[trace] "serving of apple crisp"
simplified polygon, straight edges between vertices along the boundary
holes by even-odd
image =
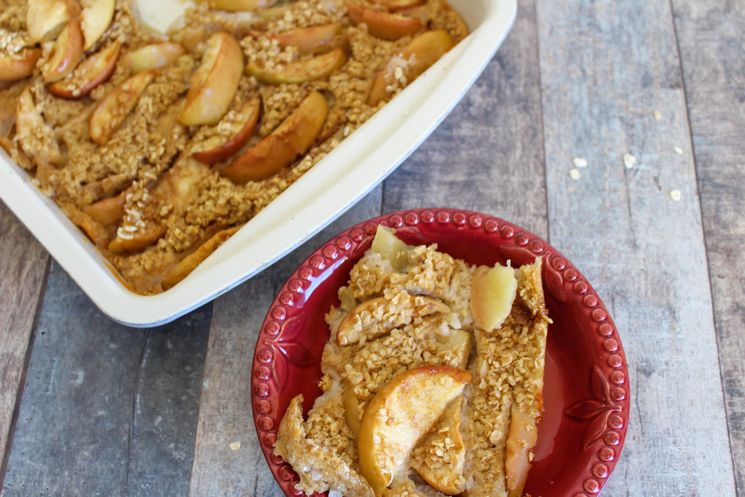
[[[31,176],[33,180],[95,244],[127,287],[141,294],[159,293],[178,283],[238,229],[326,155],[348,135],[468,34],[467,26],[445,0],[204,0],[179,20],[166,37],[156,35],[140,23],[133,0],[0,0],[0,146]],[[416,298],[410,303],[415,310],[427,305]],[[444,313],[434,310],[430,320]]]
[[[532,460],[542,408],[542,394],[548,319],[541,278],[541,258],[526,266],[473,266],[439,251],[436,245],[408,246],[392,230],[380,226],[370,249],[353,267],[347,284],[338,290],[339,303],[325,315],[331,333],[322,355],[320,387],[322,391],[304,420],[301,394],[292,400],[279,426],[273,453],[288,462],[301,478],[296,488],[308,494],[331,491],[349,497],[426,497],[448,495],[521,497]]]

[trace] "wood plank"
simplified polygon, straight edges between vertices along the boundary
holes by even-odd
[[[5,466],[8,446],[12,428],[13,415],[17,402],[19,390],[23,382],[25,371],[27,352],[30,343],[35,316],[44,283],[44,277],[48,264],[48,257],[46,252],[34,239],[4,204],[0,201],[0,283],[0,341],[3,345],[0,355],[0,480]]]
[[[538,16],[550,231],[551,241],[582,269],[606,301],[619,327],[630,362],[633,409],[625,452],[605,495],[734,495],[733,468],[729,453],[699,205],[686,110],[671,10],[668,2],[598,0],[593,2],[572,0],[538,0]],[[578,170],[580,178],[570,178],[574,157],[586,158],[589,165]],[[637,164],[627,169],[621,157],[626,152],[635,155]]]
[[[193,454],[199,387],[211,313],[208,306],[165,327],[149,330],[134,330],[114,323],[102,314],[58,265],[52,263],[45,295],[35,331],[35,338],[2,492],[3,496],[55,495],[156,496],[186,495]]]
[[[353,208],[304,245],[256,277],[215,301],[202,387],[199,418],[191,480],[191,497],[204,497],[245,495],[266,497],[282,495],[270,472],[259,447],[252,419],[250,393],[250,370],[257,334],[272,300],[291,273],[310,253],[343,229],[380,213],[381,191],[379,186]]]
[[[745,142],[742,137],[745,126],[745,60],[742,55],[745,44],[745,1],[727,2],[719,0],[672,0],[682,63],[697,169],[715,315],[719,344],[719,355],[730,434],[732,457],[735,465],[738,496],[745,495],[745,374],[745,308],[742,304],[745,300],[745,255],[742,251],[742,242],[745,238],[745,225],[742,215],[745,210]]]
[[[525,0],[522,4],[518,22],[496,58],[463,102],[423,146],[386,181],[383,190],[384,211],[428,205],[448,205],[484,210],[505,216],[542,233],[546,232],[542,148],[540,126],[540,89],[538,85],[537,43],[532,2]],[[275,483],[260,452],[251,420],[250,401],[250,364],[257,332],[269,304],[286,277],[309,252],[321,242],[354,222],[376,215],[380,209],[381,193],[379,188],[373,197],[369,197],[319,237],[274,267],[219,300],[215,304],[202,396],[194,466],[192,472],[191,497],[250,495],[266,497],[282,495]],[[502,191],[488,184],[473,192],[474,180],[485,174],[497,184],[510,184]],[[452,169],[450,159],[456,156],[471,165],[472,178],[461,169]],[[503,163],[510,174],[503,175],[493,169]],[[484,140],[497,144],[495,150],[481,147]],[[527,169],[533,173],[526,178],[516,173]],[[240,450],[232,451],[229,445],[240,441]],[[526,194],[533,200],[527,203]]]
[[[547,234],[539,66],[534,0],[520,0],[518,17],[510,34],[496,56],[468,94],[430,138],[384,184],[384,211],[425,207],[456,207],[481,211],[499,216],[521,225],[542,236]]]

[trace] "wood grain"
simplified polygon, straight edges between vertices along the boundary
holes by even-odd
[[[435,132],[384,184],[384,211],[425,207],[455,207],[482,211],[499,216],[521,225],[542,236],[547,234],[544,171],[543,140],[541,122],[541,96],[534,0],[519,1],[518,16],[511,32],[496,56],[470,91]]]
[[[148,497],[185,495],[188,490],[188,476],[191,468],[199,389],[211,312],[209,306],[162,328],[151,330],[133,330],[114,323],[101,313],[58,265],[52,264],[35,334],[34,344],[2,492],[5,497],[102,495],[109,496]]]
[[[28,348],[31,340],[33,325],[48,263],[47,253],[33,238],[4,204],[0,201],[0,283],[0,342],[2,346],[0,353],[0,480],[6,462],[7,448],[11,434],[13,415],[17,403],[18,393],[23,382]]]
[[[645,0],[614,1],[538,0],[538,15],[550,233],[552,243],[574,261],[593,283],[613,313],[629,357],[634,408],[624,454],[605,496],[644,495],[666,496],[735,494],[724,413],[696,179],[670,4]],[[575,156],[588,159],[577,180],[569,177]],[[621,157],[626,152],[636,156],[637,165],[626,169]]]
[[[742,250],[742,243],[745,238],[745,223],[742,215],[745,210],[745,97],[745,1],[726,2],[719,0],[673,0],[673,5],[687,98],[698,176],[718,339],[720,364],[723,381],[733,462],[735,466],[738,495],[745,495],[745,374],[745,308],[742,304],[745,300],[745,255]]]
[[[202,386],[200,409],[190,489],[190,497],[231,497],[239,495],[268,497],[282,495],[271,474],[260,450],[252,418],[250,398],[250,371],[257,334],[272,300],[291,273],[311,252],[340,231],[356,223],[380,214],[381,190],[379,186],[357,205],[310,241],[276,264],[215,302]]]

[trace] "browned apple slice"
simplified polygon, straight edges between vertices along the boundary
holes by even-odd
[[[420,438],[429,431],[449,404],[460,395],[464,388],[471,380],[471,374],[466,371],[447,366],[431,365],[411,369],[394,377],[390,382],[380,389],[370,401],[362,418],[358,440],[359,463],[361,472],[370,484],[378,497],[382,496],[395,477],[403,471],[411,453]]]
[[[127,192],[126,190],[115,196],[101,200],[82,208],[85,213],[103,226],[107,226],[116,223],[121,220],[124,215],[125,201]]]
[[[61,98],[76,99],[85,97],[99,85],[107,81],[111,76],[115,69],[121,46],[119,42],[114,42],[82,61],[69,77],[49,85],[48,90],[53,94]]]
[[[284,16],[289,9],[291,8],[291,4],[283,4],[274,7],[262,8],[259,9],[255,12],[265,21],[270,21],[275,20]]]
[[[537,442],[538,430],[535,416],[521,410],[517,405],[512,404],[510,426],[506,442],[506,449],[505,472],[508,495],[510,497],[519,497],[523,495],[523,490],[531,464],[532,456],[532,451]]]
[[[115,0],[80,0],[83,8],[81,15],[81,24],[84,40],[84,49],[88,50],[98,41],[108,28],[112,21],[115,9]]]
[[[239,150],[249,139],[253,135],[261,113],[261,100],[258,96],[246,102],[235,112],[230,112],[216,125],[216,129],[222,133],[217,137],[210,137],[206,143],[196,145],[193,157],[204,164],[212,164],[227,159]],[[216,145],[212,138],[218,138]]]
[[[363,7],[362,5],[352,2],[347,2],[347,8],[349,17],[352,22],[356,24],[366,24],[369,33],[378,38],[391,41],[396,40],[405,36],[413,35],[422,29],[423,25],[419,19]]]
[[[252,11],[270,7],[277,3],[277,0],[208,0],[208,4],[210,8],[229,12]]]
[[[399,53],[394,56],[378,73],[374,79],[368,99],[368,105],[376,105],[380,102],[389,99],[391,94],[390,86],[400,83],[406,85],[415,79],[438,60],[453,47],[453,39],[446,30],[433,30],[422,34],[414,39]]]
[[[325,78],[346,63],[347,55],[345,51],[339,47],[329,52],[307,59],[303,59],[270,69],[259,65],[254,62],[249,63],[247,67],[248,72],[262,82],[272,84],[296,84]]]
[[[241,75],[243,71],[243,56],[241,48],[233,36],[223,31],[212,35],[207,42],[207,48],[199,68],[195,72],[191,80],[191,84],[180,119],[181,123],[187,125],[215,124],[223,117],[236,93]]]
[[[300,53],[315,53],[326,48],[335,48],[334,44],[337,42],[342,31],[342,24],[338,22],[331,23],[286,31],[281,33],[267,35],[271,38],[276,39],[281,47],[293,46],[297,48]]]
[[[353,386],[349,380],[343,380],[342,385],[343,387],[342,398],[345,414],[345,419],[352,432],[353,436],[357,437],[359,433],[361,420],[364,413],[360,405],[359,400],[353,389]]]
[[[125,64],[135,73],[150,70],[160,69],[169,65],[175,61],[180,56],[186,52],[181,44],[168,42],[153,44],[144,46],[127,54],[124,59]]]
[[[477,268],[472,280],[470,298],[470,306],[476,326],[488,332],[499,328],[511,312],[517,291],[517,280],[513,268],[497,264],[491,268],[483,266]]]
[[[30,88],[26,88],[18,99],[16,118],[16,138],[23,152],[38,162],[43,162],[57,167],[63,164],[63,156],[53,130],[45,121],[40,111],[36,106]]]
[[[72,10],[72,5],[66,0],[28,0],[28,7],[27,11],[26,24],[31,43],[36,43],[40,41],[50,40],[57,36],[74,13]]]
[[[156,243],[167,231],[167,227],[157,224],[151,223],[140,229],[134,232],[127,232],[125,227],[120,227],[117,232],[117,237],[112,240],[108,248],[112,253],[123,253],[141,250]]]
[[[397,237],[392,229],[379,224],[376,233],[372,243],[371,250],[381,255],[383,259],[389,261],[395,270],[399,271],[403,271],[409,263],[409,255],[410,251],[413,247],[405,243]]]
[[[328,104],[325,98],[319,92],[313,91],[301,103],[296,110],[292,113],[271,133],[232,162],[220,169],[220,173],[235,183],[243,184],[249,181],[257,181],[268,178],[291,164],[300,155],[306,152],[315,141],[321,130],[328,114]]]
[[[41,49],[25,48],[18,52],[11,54],[6,52],[0,54],[0,81],[13,81],[25,78],[32,75],[37,61],[41,55]]]
[[[432,429],[418,443],[412,454],[411,466],[423,480],[436,490],[448,495],[456,495],[462,493],[465,489],[465,482],[464,472],[466,451],[460,429],[461,419],[462,395],[448,405]]]
[[[142,94],[154,77],[154,73],[149,71],[139,73],[131,77],[101,100],[90,119],[89,132],[92,141],[100,145],[105,144],[133,109]]]
[[[79,19],[76,17],[69,20],[66,26],[62,31],[55,42],[49,57],[47,61],[42,68],[42,74],[45,81],[49,83],[57,81],[71,74],[80,61],[83,55],[83,37],[80,25]]]
[[[240,228],[240,226],[222,230],[211,237],[193,252],[185,257],[168,272],[162,284],[164,290],[171,288],[182,280],[187,276],[200,264],[216,250]]]
[[[450,308],[441,301],[425,296],[412,296],[404,294],[399,296],[395,303],[390,303],[383,297],[379,297],[368,300],[358,305],[346,315],[340,324],[337,333],[337,342],[343,346],[359,342],[363,336],[369,340],[388,333],[395,328],[410,323],[413,316],[426,316],[438,313],[445,313],[450,312]]]
[[[426,0],[372,0],[376,3],[382,5],[391,11],[396,11],[409,9],[426,3]]]

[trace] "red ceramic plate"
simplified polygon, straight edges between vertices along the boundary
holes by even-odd
[[[580,272],[556,250],[534,234],[498,218],[478,213],[448,209],[403,211],[379,217],[350,228],[331,240],[300,265],[282,288],[272,305],[260,331],[253,362],[252,381],[252,408],[260,445],[277,482],[287,496],[303,495],[293,487],[298,477],[282,459],[272,455],[278,425],[290,400],[301,392],[304,396],[306,412],[320,392],[316,385],[320,377],[320,357],[329,334],[324,316],[331,306],[338,304],[337,289],[347,282],[350,269],[370,246],[378,223],[395,228],[397,235],[410,244],[437,243],[441,250],[470,263],[491,265],[509,260],[516,266],[532,262],[538,256],[544,257],[543,276],[546,300],[553,323],[549,328],[544,389],[544,416],[540,425],[536,455],[525,490],[532,495],[544,497],[579,497],[595,495],[601,491],[620,456],[627,428],[629,412],[629,384],[626,360],[617,331],[609,314],[593,288]]]

